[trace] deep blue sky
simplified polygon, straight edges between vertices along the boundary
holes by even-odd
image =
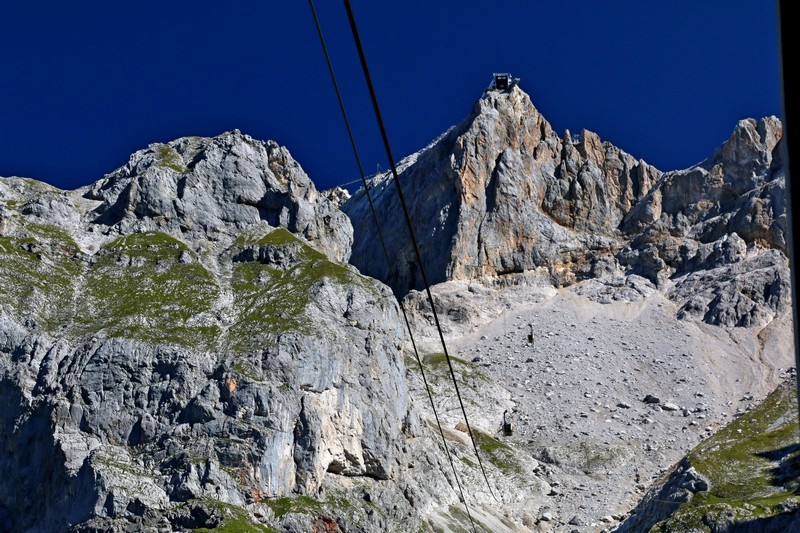
[[[672,0],[664,2],[573,0],[567,2],[440,0],[389,2],[351,0],[396,159],[412,153],[467,115],[495,72],[510,71],[557,131],[587,129],[663,170],[685,168],[705,158],[728,137],[739,118],[781,115],[776,4],[768,0]],[[127,162],[129,154],[150,144],[189,135],[211,136],[236,128],[259,139],[272,139],[287,147],[321,189],[359,178],[307,1],[250,0],[212,1],[39,1],[1,3],[0,13],[0,176],[25,175],[68,189],[91,183]],[[367,173],[387,164],[341,0],[315,1]]]

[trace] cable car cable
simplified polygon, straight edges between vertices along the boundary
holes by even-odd
[[[316,11],[312,0],[308,0],[315,23],[328,68],[331,77],[356,161],[375,225],[388,267],[392,269],[392,264],[380,227],[374,205],[366,179],[341,95]],[[451,466],[461,498],[463,502],[473,530],[476,531],[469,507],[452,458],[435,405],[433,397],[416,344],[408,317],[402,302],[397,298],[411,341],[413,349],[429,399],[442,440],[444,448]]]
[[[455,390],[470,438],[483,476],[491,495],[497,500],[492,489],[478,450],[474,435],[469,423],[455,375],[451,359],[448,353],[444,337],[435,307],[426,272],[423,263],[418,243],[416,239],[410,215],[401,184],[399,180],[395,161],[393,157],[374,88],[364,52],[352,10],[349,0],[344,0],[353,36],[359,55],[362,68],[372,101],[373,107],[382,137],[384,146],[391,169],[406,223],[411,237],[417,262],[419,267],[434,320],[443,349]]]

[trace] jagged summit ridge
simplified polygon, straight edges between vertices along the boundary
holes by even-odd
[[[664,217],[664,222],[679,226],[694,225],[720,215],[727,221],[726,212],[740,209],[743,197],[750,201],[757,196],[770,202],[769,222],[772,226],[772,237],[764,241],[764,245],[785,249],[784,239],[781,235],[782,197],[775,198],[783,176],[782,165],[777,149],[782,129],[780,122],[776,117],[767,117],[758,121],[751,119],[739,121],[729,139],[719,147],[711,157],[689,169],[667,173],[656,188],[628,213],[621,229],[632,235]],[[749,232],[748,228],[741,224],[716,233]]]
[[[416,163],[402,172],[400,178],[414,207],[415,226],[419,228],[430,251],[425,260],[432,282],[520,272],[546,265],[545,257],[566,257],[580,250],[605,246],[604,237],[613,233],[626,211],[646,194],[661,174],[657,169],[600,140],[597,134],[584,130],[576,140],[568,131],[560,138],[521,88],[515,87],[508,92],[488,91],[476,103],[469,117],[417,157]],[[353,261],[358,267],[383,279],[389,279],[385,266],[369,254],[364,243],[374,238],[374,231],[366,221],[362,190],[343,207],[354,222],[356,237]],[[420,278],[402,263],[391,284],[401,291],[419,287]],[[393,191],[382,185],[375,191],[376,203],[381,204],[381,212],[394,212]],[[402,230],[396,232],[399,254],[406,257],[408,244]],[[382,224],[394,238],[392,224]],[[590,232],[599,238],[585,238],[581,232]]]
[[[78,191],[63,191],[26,179],[0,180],[0,397],[10,407],[0,419],[4,439],[0,466],[0,528],[63,531],[187,530],[231,526],[237,521],[298,533],[320,528],[367,531],[463,530],[453,519],[458,499],[435,437],[428,430],[420,378],[406,367],[409,346],[395,300],[385,286],[338,261],[350,256],[349,222],[336,207],[347,195],[319,193],[285,148],[232,131],[211,139],[190,137],[147,147],[101,181]],[[637,431],[648,431],[648,444],[681,450],[663,442],[698,412],[719,423],[730,411],[723,400],[771,386],[788,348],[771,334],[787,323],[773,320],[788,304],[782,164],[776,153],[781,131],[776,119],[744,120],[713,156],[690,170],[663,173],[590,133],[556,135],[522,90],[516,87],[506,92],[488,91],[465,120],[399,165],[424,255],[439,280],[457,280],[433,289],[447,335],[463,341],[455,360],[487,455],[490,480],[503,500],[500,504],[488,495],[452,409],[445,412],[448,447],[454,447],[480,522],[493,532],[570,528],[572,512],[594,516],[626,501],[635,467],[653,475],[664,460],[652,454],[642,463],[627,462],[643,453]],[[390,178],[374,179],[381,216],[388,220],[390,250],[403,275],[385,271],[398,293],[418,282]],[[596,475],[611,465],[622,474],[596,498],[580,481],[576,458],[589,449],[626,451],[586,471]],[[361,192],[344,205],[356,225],[356,256],[381,261]],[[490,435],[506,406],[518,424],[514,451]],[[423,358],[437,377],[433,392],[452,400],[437,343]],[[429,326],[428,302],[412,291],[404,302],[415,330]],[[677,410],[656,414],[640,401],[644,392],[672,396]],[[604,308],[579,296],[604,302],[620,299],[614,320],[586,320],[586,305],[600,319]],[[746,363],[742,382],[715,365],[729,356]],[[669,323],[674,315],[726,326],[763,326],[746,330]],[[538,329],[536,350],[519,335],[535,323]],[[711,351],[689,342],[699,330],[703,346],[732,337]],[[529,446],[536,435],[548,443],[544,453]],[[503,313],[510,314],[484,331],[478,327]],[[642,321],[628,321],[627,313],[642,313]],[[686,443],[701,434],[689,428]]]
[[[187,137],[164,144],[154,144],[133,154],[127,164],[88,188],[86,197],[103,202],[94,212],[105,224],[118,225],[123,232],[155,229],[190,238],[204,237],[214,241],[245,226],[265,222],[274,227],[283,227],[299,235],[334,259],[348,260],[352,239],[349,221],[329,200],[319,193],[313,183],[287,150],[273,141],[259,141],[236,130],[213,138]]]
[[[506,91],[487,91],[475,105],[469,117],[419,154],[399,174],[422,247],[423,262],[431,283],[533,272],[545,273],[557,287],[583,280],[595,280],[596,298],[640,298],[649,292],[685,282],[695,269],[730,267],[740,273],[719,278],[749,278],[741,272],[752,270],[740,263],[764,256],[754,263],[771,265],[767,278],[750,279],[744,302],[733,287],[712,289],[713,296],[688,304],[689,292],[678,287],[669,293],[684,306],[682,315],[729,323],[763,323],[786,305],[785,226],[782,165],[776,151],[782,129],[777,117],[739,121],[730,138],[709,159],[689,169],[664,173],[587,131],[559,136],[518,86]],[[374,181],[372,192],[384,236],[398,260],[390,269],[382,257],[371,252],[378,236],[362,189],[342,206],[355,226],[352,261],[361,271],[385,281],[400,294],[422,287],[407,230],[401,223],[395,187],[387,176]],[[721,258],[709,250],[719,249],[728,238],[743,245],[742,252]],[[737,301],[738,312],[710,309],[722,301]],[[762,283],[775,289],[763,291]]]

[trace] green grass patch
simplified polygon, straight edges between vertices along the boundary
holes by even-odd
[[[788,498],[772,499],[772,504],[763,499],[757,499],[751,502],[737,501],[713,502],[703,501],[702,503],[694,501],[692,503],[683,505],[667,519],[660,522],[651,528],[650,533],[696,533],[713,531],[707,524],[712,523],[728,524],[736,522],[750,522],[755,520],[777,516],[800,505],[800,497],[793,495]]]
[[[19,320],[33,319],[42,330],[53,333],[69,321],[74,309],[75,288],[85,267],[76,256],[77,246],[74,241],[67,233],[52,226],[28,224],[22,226],[22,230],[17,236],[0,236],[0,303],[6,304],[16,313]]]
[[[654,526],[651,531],[658,533],[678,531],[710,531],[706,523],[717,521],[749,521],[755,519],[772,517],[800,507],[800,441],[798,437],[798,418],[795,382],[787,382],[778,387],[762,404],[732,422],[696,447],[687,458],[694,468],[709,480],[709,492],[696,494],[692,500],[683,504],[667,519]]]
[[[205,500],[219,510],[223,516],[223,522],[218,526],[212,529],[206,528],[197,528],[193,529],[193,533],[206,533],[210,532],[221,533],[277,533],[277,531],[262,524],[252,521],[245,510],[236,506],[215,500]]]
[[[280,518],[290,513],[299,513],[320,516],[324,514],[335,514],[336,511],[348,511],[353,509],[353,504],[349,499],[347,493],[339,491],[335,491],[326,495],[325,500],[319,500],[306,496],[299,495],[276,498],[267,498],[262,500],[273,512],[276,518]]]
[[[233,518],[225,520],[221,525],[213,529],[203,528],[195,528],[192,533],[205,533],[209,532],[220,533],[278,533],[277,531],[269,527],[249,521]]]
[[[516,457],[514,450],[506,444],[479,430],[472,428],[475,442],[480,451],[489,462],[495,466],[506,475],[523,474],[523,470]]]
[[[463,384],[477,390],[477,387],[481,387],[482,383],[476,383],[477,381],[484,382],[490,381],[487,375],[480,371],[476,365],[463,359],[450,355],[449,358],[459,383]],[[436,353],[426,354],[423,358],[423,364],[435,374],[441,376],[450,376],[449,366],[444,353]]]
[[[24,227],[36,240],[49,242],[67,248],[67,251],[74,253],[78,251],[79,247],[70,234],[64,229],[54,225],[33,223],[34,222],[25,222]]]
[[[266,499],[262,501],[274,512],[276,518],[280,518],[290,513],[302,513],[319,514],[323,509],[323,504],[319,501],[307,496],[295,496],[293,497],[284,497],[273,499]]]
[[[464,456],[460,456],[460,460],[468,466],[472,468],[478,468],[478,465],[470,459]]]
[[[301,241],[290,232],[284,228],[271,229],[265,233],[244,233],[237,236],[234,245],[235,250],[239,251],[245,248],[264,245],[277,245],[293,243],[300,243]]]
[[[449,506],[448,521],[449,530],[458,533],[470,533],[473,528],[468,515],[464,509],[455,505]]]
[[[324,280],[340,285],[358,284],[369,289],[372,282],[341,264],[331,260],[301,241],[285,229],[277,229],[266,235],[243,237],[237,242],[237,253],[249,247],[271,247],[284,250],[296,260],[286,268],[254,261],[238,261],[234,263],[232,282],[235,303],[239,318],[231,329],[229,339],[231,347],[236,351],[248,352],[276,339],[282,333],[290,331],[308,335],[316,333],[315,326],[305,313],[310,300],[310,291],[314,285]]]
[[[149,342],[174,344],[214,350],[220,335],[220,328],[209,314],[219,294],[219,288],[211,275],[181,241],[160,232],[145,232],[118,238],[107,245],[96,254],[94,263],[89,270],[75,328],[76,334],[86,334],[104,330],[109,336],[131,338]],[[191,260],[184,262],[180,260],[183,255]]]
[[[425,364],[437,369],[441,368],[448,369],[447,359],[444,353],[432,353],[423,357],[423,361]],[[464,366],[471,366],[471,364],[464,360],[454,356],[449,356],[450,360],[453,365],[455,371],[456,364]]]
[[[159,159],[157,163],[159,167],[170,169],[182,174],[186,172],[187,170],[181,157],[173,147],[167,144],[161,144],[156,147],[156,153]]]
[[[240,376],[246,378],[251,381],[260,382],[264,382],[264,377],[260,375],[260,373],[252,364],[249,360],[243,359],[234,364],[232,370]]]
[[[787,487],[795,490],[800,484],[800,471],[797,467],[798,453],[797,445],[799,441],[796,395],[784,386],[777,389],[757,408],[735,420],[695,448],[689,456],[690,463],[703,475],[712,480],[710,494],[723,499],[750,499],[768,496]],[[776,457],[783,460],[784,470],[779,485],[774,470],[777,466]]]
[[[462,505],[450,505],[448,509],[449,510],[448,517],[448,528],[453,532],[462,533],[470,533],[474,531],[493,533],[473,515],[471,522],[470,516]],[[512,530],[514,527],[512,524]]]
[[[57,192],[59,189],[44,182],[40,181],[30,178],[22,178],[21,181],[29,187],[39,192]]]
[[[451,355],[450,359],[459,389],[467,388],[476,393],[479,397],[484,395],[486,386],[493,381],[473,363]],[[452,378],[445,354],[437,352],[428,354],[422,357],[423,364],[426,375],[430,374],[439,378],[438,382],[444,384],[443,386],[452,388]],[[412,362],[406,361],[407,368],[419,372],[419,365],[414,358]],[[474,400],[467,398],[466,402],[475,404]]]

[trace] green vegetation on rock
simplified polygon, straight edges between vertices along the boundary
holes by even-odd
[[[267,235],[259,237],[242,237],[236,243],[238,250],[265,247],[284,253],[290,259],[283,267],[258,261],[238,261],[234,263],[232,287],[239,318],[229,332],[231,347],[238,351],[249,351],[275,339],[281,333],[289,331],[312,335],[315,326],[306,314],[306,309],[311,300],[310,293],[313,286],[325,280],[338,285],[356,284],[368,288],[370,281],[341,264],[333,261],[301,241],[285,229],[277,229]]]
[[[82,273],[84,266],[76,255],[78,247],[68,233],[56,226],[20,222],[19,231],[13,236],[0,236],[0,304],[9,304],[9,309],[13,310],[21,321],[32,319],[45,331],[52,333],[67,321],[72,314],[76,284]]]
[[[212,529],[206,528],[195,528],[192,533],[207,533],[211,532],[220,533],[278,533],[274,529],[253,521],[249,516],[246,510],[233,505],[218,501],[209,502],[223,515],[223,522],[218,526]]]
[[[450,361],[459,384],[477,390],[483,385],[481,384],[489,381],[488,377],[482,372],[472,363],[451,355],[449,355]],[[450,378],[450,371],[444,353],[437,352],[429,354],[423,357],[423,365],[435,375],[442,377]],[[419,368],[415,360],[412,368]]]
[[[522,474],[523,470],[516,457],[514,450],[506,444],[479,430],[472,428],[475,442],[480,451],[485,454],[485,458],[502,472],[507,475]]]
[[[40,224],[27,221],[24,225],[25,229],[34,237],[41,242],[46,242],[52,246],[56,246],[66,253],[73,253],[77,252],[79,247],[70,234],[64,229],[54,225],[46,224]]]
[[[470,516],[462,505],[450,505],[448,509],[448,527],[449,531],[461,533],[469,533],[474,531],[488,533],[492,533],[492,529],[488,527],[484,524],[473,514],[470,521]],[[505,525],[509,527],[509,531],[517,529],[514,524],[506,520],[501,519]]]
[[[323,510],[323,504],[319,501],[307,496],[296,496],[294,497],[284,497],[273,499],[266,499],[262,501],[274,512],[276,518],[280,518],[290,513],[311,513],[316,514]]]
[[[184,165],[183,160],[173,147],[167,144],[161,144],[156,147],[156,152],[159,158],[158,165],[164,168],[168,168],[179,173],[185,173],[187,169]]]
[[[204,528],[197,528],[193,530],[193,533],[205,533],[209,532],[222,533],[277,533],[276,530],[263,525],[235,518],[231,518],[225,520],[221,525],[212,529]]]
[[[90,260],[82,259],[78,245],[66,230],[54,226],[19,220],[15,234],[0,236],[0,302],[16,313],[21,322],[32,319],[45,331],[79,337],[103,332],[110,337],[122,337],[153,343],[163,343],[212,350],[219,346],[223,331],[215,315],[215,306],[220,296],[220,289],[214,277],[183,242],[162,232],[151,231],[119,237],[101,248]],[[239,252],[246,247],[270,247],[284,250],[294,258],[288,267],[252,261],[235,261],[231,283],[234,294],[234,310],[238,317],[228,336],[230,348],[246,353],[285,332],[313,333],[312,320],[305,315],[312,287],[323,280],[340,285],[358,285],[372,291],[371,281],[310,247],[282,228],[258,237],[241,237],[237,243]],[[253,379],[259,378],[257,370],[241,365],[236,370]]]
[[[463,508],[452,504],[449,508],[449,514],[448,527],[450,531],[461,533],[470,533],[473,529],[469,516]],[[479,531],[484,531],[486,530],[480,527]]]
[[[145,232],[118,238],[104,247],[95,255],[94,262],[89,271],[75,327],[76,334],[87,334],[103,330],[109,335],[157,343],[169,343],[208,349],[213,349],[220,334],[220,328],[209,314],[220,290],[213,277],[181,241],[160,232]]]
[[[331,517],[354,511],[363,513],[363,508],[353,506],[345,491],[335,490],[327,494],[323,501],[302,495],[288,496],[277,498],[267,498],[262,500],[272,511],[277,519],[293,513],[307,515],[316,519],[331,522]],[[379,507],[373,505],[373,509],[381,512]]]
[[[710,484],[708,492],[697,493],[689,502],[684,503],[667,519],[654,526],[651,531],[658,533],[680,531],[711,531],[709,523],[749,521],[777,516],[800,508],[800,446],[796,389],[794,382],[786,382],[780,386],[759,406],[735,420],[695,448],[688,456],[688,461]]]

